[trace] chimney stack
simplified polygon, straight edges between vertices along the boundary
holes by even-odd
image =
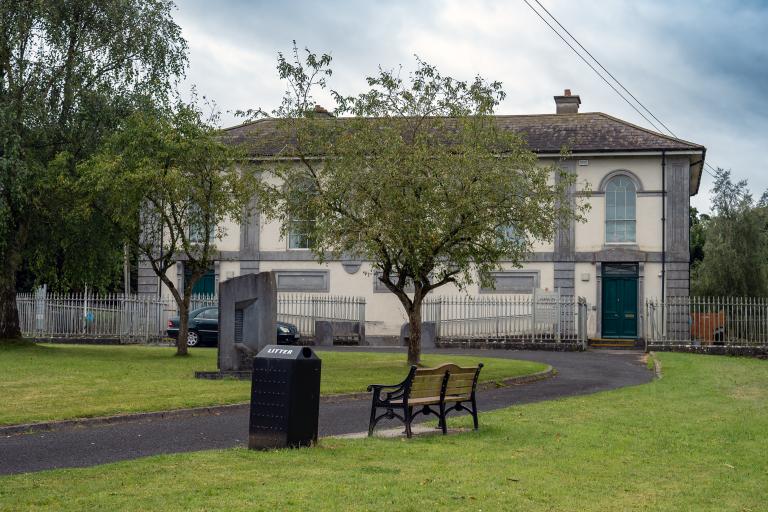
[[[319,117],[328,117],[332,118],[334,117],[332,113],[330,113],[327,109],[322,106],[318,104],[316,104],[314,108],[314,116]]]
[[[556,107],[556,114],[574,113],[578,113],[580,103],[580,97],[577,95],[572,95],[570,89],[565,89],[563,96],[554,96]]]

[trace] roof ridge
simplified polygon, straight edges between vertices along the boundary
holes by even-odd
[[[224,128],[221,129],[221,131],[228,131],[253,125],[261,123],[267,121],[271,121],[276,119],[272,118],[265,117],[265,118],[247,121],[245,121],[242,123]]]
[[[497,118],[517,118],[530,117],[555,116],[560,117],[592,115],[600,115],[603,113],[597,112],[581,112],[577,113],[567,113],[563,114],[551,113],[529,114],[492,114],[488,117]],[[265,122],[278,121],[283,118],[268,117],[263,118],[251,121],[246,121],[242,123],[224,128],[221,131],[227,131],[248,126]],[[379,117],[373,116],[339,116],[334,119],[344,120],[355,119],[380,119]],[[455,116],[427,116],[433,119],[450,119],[455,118]],[[415,116],[407,116],[410,117],[417,117]]]
[[[700,145],[687,140],[672,136],[667,135],[632,123],[627,121],[602,112],[596,112],[594,113],[611,120],[645,132],[655,136],[663,138],[671,141],[683,143],[696,148],[703,147]]]

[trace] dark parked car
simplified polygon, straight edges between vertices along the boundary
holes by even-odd
[[[218,307],[214,306],[209,306],[192,310],[189,314],[189,331],[187,341],[188,346],[210,345],[215,346],[218,344],[218,336],[219,332],[218,319]],[[292,324],[281,322],[277,322],[277,343],[285,345],[294,344],[300,340],[300,334],[296,326]],[[176,316],[168,321],[167,335],[175,340],[178,336],[179,326],[179,320]]]

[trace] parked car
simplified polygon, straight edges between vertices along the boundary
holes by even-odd
[[[192,310],[189,314],[189,320],[187,345],[191,347],[196,346],[207,345],[216,346],[218,343],[219,328],[218,323],[218,307],[214,306],[208,306]],[[277,322],[277,343],[285,345],[296,344],[300,339],[300,333],[295,325],[283,322]],[[179,318],[175,317],[168,320],[167,335],[175,340],[178,337],[179,325]]]

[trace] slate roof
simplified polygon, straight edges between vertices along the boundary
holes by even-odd
[[[704,146],[664,135],[627,122],[603,113],[593,113],[546,114],[534,115],[499,115],[494,117],[500,126],[518,133],[524,136],[531,150],[538,153],[559,153],[563,146],[567,146],[572,153],[667,151],[705,151]],[[278,132],[276,120],[265,119],[225,129],[224,133],[227,139],[235,143],[247,143],[252,157],[267,157],[279,154],[289,141],[285,133]]]

